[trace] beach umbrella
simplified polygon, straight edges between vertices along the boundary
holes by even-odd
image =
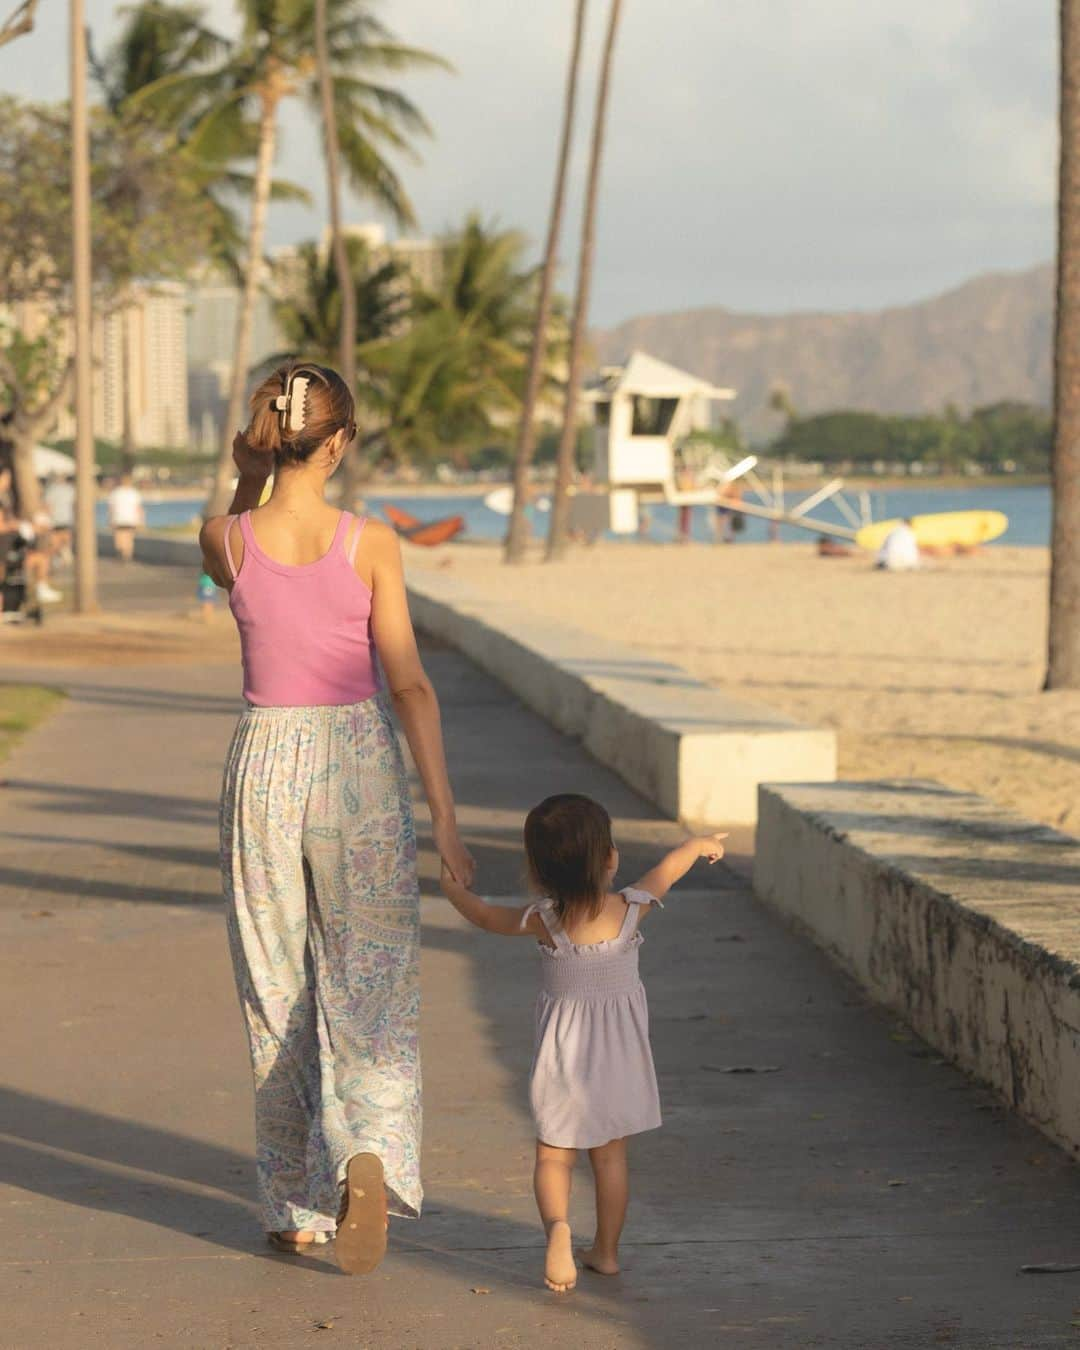
[[[35,476],[40,479],[54,474],[69,477],[74,477],[75,461],[72,456],[43,445],[35,445],[33,452],[33,466]]]

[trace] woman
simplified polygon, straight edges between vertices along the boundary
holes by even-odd
[[[336,371],[308,363],[278,369],[253,394],[251,426],[233,443],[239,481],[229,515],[208,520],[200,533],[206,571],[227,590],[240,633],[247,709],[241,716],[226,762],[221,809],[222,863],[231,951],[250,1042],[255,1084],[257,1167],[262,1212],[272,1246],[299,1253],[337,1233],[337,1258],[349,1273],[374,1269],[385,1251],[387,1214],[419,1214],[420,1075],[418,1055],[418,894],[415,839],[407,780],[389,705],[403,726],[431,809],[435,844],[450,873],[467,882],[475,868],[458,835],[444,756],[437,699],[419,658],[409,617],[398,540],[389,528],[334,509],[324,501],[324,489],[355,435],[353,398]],[[274,493],[258,506],[271,471]]]

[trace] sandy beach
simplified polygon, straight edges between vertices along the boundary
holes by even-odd
[[[555,564],[505,568],[496,549],[464,546],[407,554],[409,567],[448,566],[469,588],[672,660],[740,699],[771,705],[805,721],[838,729],[842,778],[917,777],[984,794],[1036,820],[1080,834],[1080,693],[1042,693],[1047,603],[1048,552],[1041,549],[996,547],[971,558],[940,561],[919,573],[887,575],[873,571],[868,559],[826,560],[802,545],[729,547],[602,544]]]

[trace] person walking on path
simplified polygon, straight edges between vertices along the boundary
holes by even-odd
[[[125,472],[109,494],[107,503],[110,526],[118,556],[125,563],[133,561],[136,531],[145,524],[145,515],[142,498],[130,472]]]
[[[418,941],[419,909],[415,837],[408,783],[390,708],[403,725],[431,809],[434,839],[446,869],[464,885],[472,881],[474,863],[458,836],[435,692],[421,665],[409,616],[399,546],[390,528],[334,509],[323,499],[326,485],[356,433],[352,395],[338,374],[326,367],[295,363],[279,368],[253,393],[251,427],[233,443],[239,481],[229,515],[208,519],[200,533],[206,572],[227,589],[241,638],[245,708],[226,759],[221,805],[221,855],[231,953],[250,1044],[255,1086],[257,1170],[262,1215],[272,1246],[299,1253],[336,1235],[336,1258],[349,1273],[372,1270],[384,1255],[388,1214],[418,1216],[421,1207]],[[274,491],[264,506],[257,506],[271,471]]]
[[[542,898],[524,907],[490,906],[444,866],[441,885],[448,899],[473,925],[504,936],[531,935],[539,941],[543,982],[536,1009],[536,1043],[530,1082],[530,1101],[536,1129],[535,1196],[547,1237],[545,1284],[559,1294],[576,1287],[577,1273],[568,1218],[572,1174],[578,1150],[587,1150],[595,1184],[596,1224],[592,1245],[580,1253],[583,1265],[604,1276],[619,1273],[618,1245],[628,1205],[627,1137],[661,1125],[660,1102],[649,1039],[647,999],[638,972],[639,923],[700,857],[716,863],[723,855],[723,834],[688,838],[632,886],[611,890],[619,862],[606,809],[580,794],[558,794],[538,804],[525,819],[524,837],[528,879]]]

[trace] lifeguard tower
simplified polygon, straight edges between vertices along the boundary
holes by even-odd
[[[594,410],[594,479],[613,488],[672,489],[676,476],[676,449],[696,431],[706,431],[711,425],[711,404],[733,401],[736,391],[715,385],[639,351],[634,351],[623,366],[602,368],[598,381],[585,393]]]

